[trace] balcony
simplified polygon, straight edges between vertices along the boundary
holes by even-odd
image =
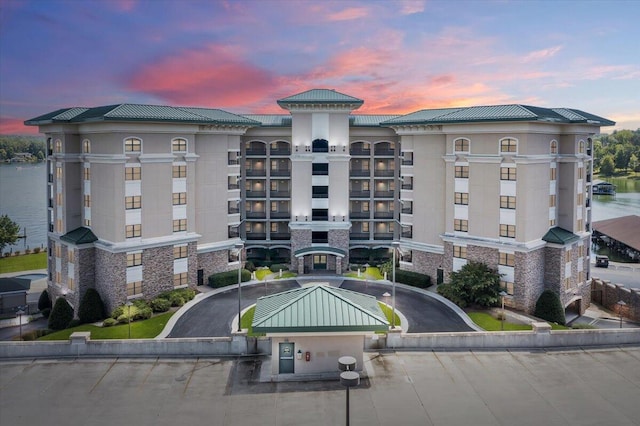
[[[413,160],[412,158],[410,159],[402,159],[401,165],[404,166],[413,166]]]
[[[352,190],[349,195],[351,199],[352,198],[370,198],[370,191],[356,190]]]
[[[412,238],[412,229],[402,230],[401,237],[404,238]]]
[[[376,148],[374,151],[374,155],[377,156],[394,156],[395,154],[395,150],[381,147],[380,148],[376,147]]]
[[[237,183],[229,183],[228,185],[228,189],[231,190],[236,190],[240,189],[239,184]]]
[[[240,213],[240,209],[237,207],[228,207],[228,214],[238,214]]]
[[[251,191],[247,190],[245,193],[245,197],[248,198],[266,198],[266,191]]]
[[[411,183],[405,183],[407,184],[402,184],[401,189],[404,190],[413,190],[413,184]]]
[[[395,170],[391,169],[392,170],[386,169],[376,169],[374,173],[374,177],[394,177],[395,175]]]
[[[271,240],[290,240],[291,234],[287,232],[271,232],[270,237]]]
[[[246,176],[251,177],[266,177],[266,170],[264,169],[247,169],[245,172]]]
[[[392,211],[388,212],[384,212],[380,211],[382,212],[374,212],[374,218],[377,219],[393,219],[394,217],[394,212]]]
[[[357,232],[351,232],[350,235],[350,239],[353,240],[369,240],[370,238],[370,233],[366,232],[367,233]]]
[[[53,224],[49,224],[49,232],[54,232],[54,226]]]
[[[394,239],[394,235],[391,231],[391,233],[387,232],[376,232],[378,233],[374,233],[374,240],[392,240]]]
[[[270,218],[273,219],[289,219],[291,214],[289,211],[283,212],[273,212],[273,210],[270,214]]]
[[[53,174],[48,174],[48,181],[49,183],[53,183],[54,179],[53,181]]]
[[[350,172],[350,176],[353,177],[370,177],[370,170],[368,169],[351,169]]]
[[[369,149],[364,149],[357,147],[355,148],[351,148],[350,151],[350,155],[355,156],[370,156],[371,152],[371,150]]]
[[[249,219],[266,219],[266,212],[257,212],[247,211],[246,214],[246,218]]]
[[[248,232],[246,234],[246,239],[249,240],[266,240],[266,233]]]
[[[274,190],[270,191],[270,197],[273,198],[290,198],[291,196],[291,192],[287,190],[288,191],[272,191]]]
[[[410,207],[403,207],[401,211],[402,214],[413,214],[413,210],[411,205]]]
[[[237,229],[233,228],[228,230],[228,238],[238,238],[239,236],[239,232]]]
[[[394,191],[375,191],[374,193],[374,197],[377,198],[393,198],[394,196]]]
[[[267,147],[264,146],[260,147],[253,147],[245,151],[245,155],[248,156],[266,156],[266,148]]]
[[[272,148],[270,151],[270,155],[275,156],[289,156],[291,153],[290,147],[287,144],[287,147],[279,147],[275,149]]]
[[[270,174],[272,177],[279,176],[290,176],[291,172],[291,170],[289,169],[271,169]]]
[[[48,206],[49,208],[53,208],[54,207],[53,200],[54,199],[49,198],[48,201]]]
[[[353,211],[355,212],[350,212],[349,216],[353,219],[369,219],[370,217],[370,212],[368,211],[364,212],[360,211]]]

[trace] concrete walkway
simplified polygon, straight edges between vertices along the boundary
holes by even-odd
[[[580,425],[638,425],[640,417],[640,348],[618,348],[587,351],[539,352],[444,352],[368,353],[365,359],[365,376],[360,386],[351,390],[351,424],[373,426],[400,425],[440,426],[475,425]],[[109,359],[49,361],[45,360],[6,361],[0,364],[0,425],[28,424],[157,425],[243,425],[345,425],[345,392],[337,380],[302,382],[259,383],[260,359]]]

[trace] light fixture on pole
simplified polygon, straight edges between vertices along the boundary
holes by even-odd
[[[131,301],[127,301],[126,304],[126,305],[128,308],[128,338],[131,339],[131,306],[133,305]]]
[[[395,304],[396,300],[395,296],[396,276],[396,252],[399,248],[400,244],[399,242],[393,242],[392,245],[393,254],[392,259],[392,329],[395,329]]]
[[[354,357],[348,356],[339,357],[338,364],[339,370],[343,372],[340,375],[340,383],[346,387],[346,425],[349,426],[350,422],[350,411],[349,388],[359,385],[360,381],[360,375],[355,371],[356,365],[356,361]]]
[[[507,294],[504,290],[499,293],[499,294],[501,297],[501,311],[502,309],[501,316],[501,331],[504,331],[505,309],[504,311],[504,300],[507,295]]]
[[[238,327],[236,331],[241,332],[241,286],[242,264],[242,252],[244,245],[242,242],[234,244],[235,249],[238,250],[238,264],[239,262],[238,269]]]
[[[19,319],[19,335],[21,341],[22,339],[22,317],[25,313],[24,308],[25,310],[25,306],[18,306],[17,309],[18,309],[16,313]]]
[[[623,323],[622,310],[625,305],[626,307],[626,303],[622,300],[620,300],[615,304],[618,305],[618,312],[620,321],[620,325],[619,328],[622,328]]]

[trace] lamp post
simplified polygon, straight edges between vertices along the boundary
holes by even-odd
[[[133,305],[131,301],[127,301],[126,304],[126,305],[128,309],[128,338],[131,339],[131,306]]]
[[[238,264],[239,262],[238,271],[238,327],[237,331],[241,333],[241,285],[242,263],[242,252],[244,245],[241,241],[240,243],[236,243],[234,247],[238,250]]]
[[[396,252],[399,248],[400,244],[399,242],[393,242],[392,245],[393,254],[392,259],[392,329],[395,329],[395,304],[396,300],[395,296],[396,276]]]
[[[619,300],[616,304],[618,305],[619,316],[620,322],[619,328],[622,328],[623,321],[622,312],[623,307],[627,305],[626,304],[623,300]]]
[[[360,375],[355,371],[356,365],[356,361],[354,357],[348,356],[339,357],[338,364],[339,370],[343,372],[340,375],[340,383],[346,387],[346,425],[349,426],[350,422],[350,411],[349,388],[359,385],[360,381]]]
[[[22,315],[26,314],[25,313],[24,309],[26,308],[23,306],[17,306],[18,309],[16,313],[18,315],[19,321],[19,335],[21,341],[22,339]]]
[[[504,322],[505,318],[504,301],[506,295],[507,297],[507,293],[504,290],[499,293],[499,294],[501,297],[501,311],[502,309],[501,318],[501,331],[504,331]]]

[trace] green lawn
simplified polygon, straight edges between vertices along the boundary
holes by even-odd
[[[255,337],[266,335],[263,333],[253,333],[252,326],[251,327],[255,312],[255,305],[249,309],[242,315],[241,322],[241,329],[247,329],[248,331],[247,335]]]
[[[489,314],[484,312],[470,312],[466,314],[478,325],[487,331],[501,331],[501,321],[495,318]],[[531,325],[516,324],[505,321],[504,324],[504,331],[532,330]],[[553,330],[566,330],[571,328],[558,324],[550,324]]]
[[[377,302],[384,313],[390,325],[391,323],[392,325],[392,308],[381,302]],[[397,326],[401,326],[401,321],[396,311],[395,316],[395,323],[393,323]]]
[[[55,332],[39,338],[38,340],[68,340],[71,333],[78,331],[91,331],[91,339],[127,339],[129,335],[129,325],[125,324],[108,327],[100,327],[89,324],[85,324],[79,326]],[[131,339],[150,339],[156,337],[164,328],[174,312],[167,312],[146,320],[133,322],[131,324]]]
[[[255,271],[256,279],[261,280],[261,281],[265,279],[265,277],[272,274],[273,273],[269,270],[271,269],[259,269]]]
[[[43,269],[47,269],[47,259],[46,250],[37,254],[32,254],[0,258],[0,273],[16,272],[23,271]]]
[[[383,274],[380,271],[377,267],[367,267],[365,271],[361,272],[360,279],[380,280],[384,278]],[[357,271],[351,271],[344,274],[347,278],[358,278],[358,274]]]

